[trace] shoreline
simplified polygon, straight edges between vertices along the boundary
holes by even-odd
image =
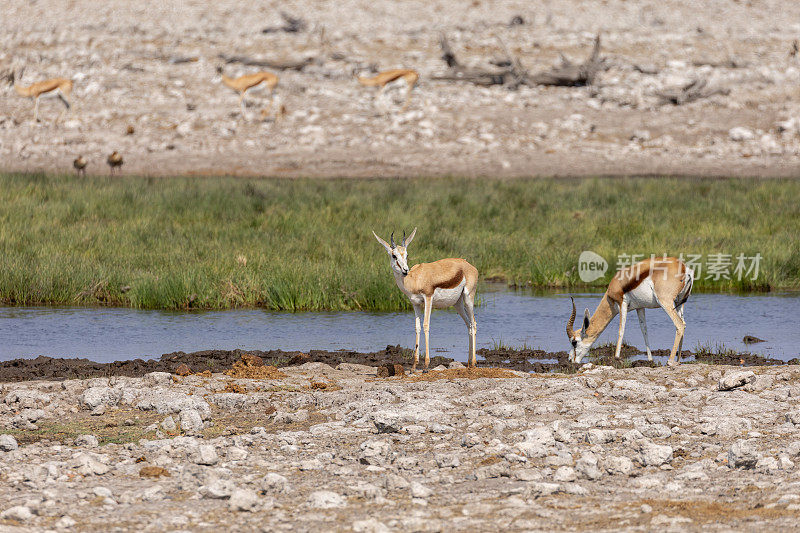
[[[34,380],[85,379],[114,376],[139,377],[152,372],[175,372],[184,365],[189,373],[229,371],[242,356],[256,356],[265,364],[279,368],[287,368],[309,363],[323,363],[335,367],[342,363],[391,368],[399,364],[407,373],[411,368],[413,351],[399,346],[388,346],[383,350],[365,353],[346,350],[333,351],[319,350],[300,351],[268,350],[204,350],[188,353],[178,351],[149,359],[133,359],[100,363],[81,358],[57,358],[41,356],[0,362],[0,383]],[[498,368],[536,374],[549,374],[554,373],[575,374],[582,365],[568,362],[567,351],[547,352],[543,350],[506,348],[494,349],[483,348],[476,351],[478,368]],[[695,353],[690,350],[683,350],[683,361],[713,365],[752,366],[780,366],[800,364],[800,359],[796,358],[786,361],[745,352],[728,351],[720,353],[706,351]],[[596,346],[583,364],[607,365],[616,368],[646,367],[661,368],[663,364],[640,359],[630,360],[630,356],[643,354],[637,348],[624,344],[619,361],[613,358],[614,347],[610,345]],[[431,358],[430,369],[457,363],[453,358],[436,355]],[[661,349],[652,351],[654,357],[661,358],[669,356],[669,350]],[[424,361],[423,355],[420,360],[419,371]]]

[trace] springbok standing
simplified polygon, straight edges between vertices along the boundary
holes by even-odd
[[[274,91],[278,83],[278,76],[270,72],[263,71],[234,78],[230,78],[223,73],[222,67],[218,67],[217,71],[221,75],[222,83],[240,94],[240,105],[243,118],[246,118],[244,98],[245,98],[247,91],[263,84],[269,90],[270,100],[270,109],[272,105],[272,99]]]
[[[381,88],[376,95],[375,99],[376,103],[384,93],[389,83],[402,79],[406,82],[407,89],[405,102],[401,110],[405,110],[409,105],[412,91],[419,79],[419,73],[412,69],[394,69],[383,71],[372,77],[357,76],[356,78],[359,83],[365,86],[373,87],[377,86]]]
[[[59,119],[70,109],[71,105],[68,99],[73,87],[73,80],[64,78],[54,78],[34,83],[26,87],[15,84],[15,77],[13,73],[9,77],[10,84],[13,84],[15,90],[20,96],[27,97],[31,97],[35,99],[34,112],[34,121],[39,122],[38,116],[39,100],[43,95],[50,95],[58,97],[65,106],[65,110],[59,115]]]
[[[667,365],[673,366],[680,363],[681,352],[685,328],[683,307],[690,295],[694,277],[693,271],[677,258],[665,257],[658,259],[652,258],[635,264],[616,273],[610,282],[607,290],[591,318],[587,308],[585,312],[582,329],[576,332],[573,328],[576,312],[574,300],[572,302],[572,313],[565,330],[572,345],[570,356],[572,362],[579,363],[588,353],[593,344],[615,316],[620,313],[619,333],[615,351],[615,358],[619,358],[626,321],[627,312],[632,309],[636,309],[647,350],[648,360],[653,361],[649,344],[645,319],[645,309],[661,307],[671,317],[676,329],[676,335]]]
[[[390,264],[398,287],[409,299],[414,309],[416,338],[412,371],[416,370],[419,359],[420,316],[424,308],[425,357],[424,370],[427,371],[430,362],[429,351],[429,327],[432,308],[440,309],[453,306],[467,325],[469,338],[468,366],[472,368],[476,365],[475,347],[477,327],[473,312],[478,272],[476,268],[463,259],[451,258],[415,265],[409,269],[407,262],[407,247],[412,241],[416,232],[416,227],[407,239],[404,232],[401,246],[396,246],[392,234],[388,243],[373,233],[378,242],[383,245],[390,257]]]

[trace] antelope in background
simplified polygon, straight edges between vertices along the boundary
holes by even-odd
[[[8,77],[9,84],[13,86],[18,95],[25,97],[31,97],[35,99],[34,114],[34,121],[39,122],[38,115],[39,101],[40,97],[44,95],[58,97],[65,106],[65,110],[59,115],[59,119],[72,107],[68,99],[71,93],[73,86],[73,80],[64,78],[54,78],[34,83],[27,87],[15,84],[15,74],[12,72]],[[22,72],[19,73],[21,78]]]
[[[645,309],[661,307],[671,317],[676,329],[676,335],[667,365],[673,366],[680,363],[681,351],[685,328],[683,307],[691,293],[694,273],[680,259],[669,257],[658,259],[648,259],[635,264],[616,273],[609,284],[608,288],[591,318],[586,308],[581,330],[576,332],[573,328],[576,312],[574,298],[572,302],[572,313],[565,330],[572,345],[570,361],[580,363],[599,336],[619,312],[620,316],[619,332],[615,352],[615,358],[619,359],[626,321],[627,312],[632,309],[636,309],[647,350],[648,360],[653,361],[649,344],[645,319]]]
[[[412,371],[416,370],[419,359],[420,315],[424,311],[425,356],[424,371],[427,372],[430,363],[429,350],[429,328],[432,309],[454,307],[467,325],[469,338],[468,367],[473,368],[476,364],[475,348],[477,327],[473,312],[478,272],[476,268],[463,259],[451,258],[415,265],[409,269],[407,262],[407,247],[412,241],[416,232],[416,227],[406,240],[405,232],[400,246],[395,245],[392,232],[390,244],[383,240],[373,231],[373,235],[385,249],[390,258],[390,264],[396,282],[401,291],[408,297],[414,309],[416,338]]]
[[[384,93],[389,83],[402,79],[405,81],[407,86],[405,103],[401,109],[404,110],[409,106],[412,91],[414,87],[419,79],[419,74],[414,69],[394,69],[380,72],[373,77],[369,77],[357,76],[357,81],[364,86],[373,87],[379,86],[380,89],[375,98],[376,102]]]
[[[246,118],[244,99],[248,90],[263,84],[268,88],[270,97],[270,108],[272,105],[272,99],[275,88],[278,83],[278,76],[270,72],[263,71],[234,78],[230,78],[223,73],[222,67],[218,67],[217,70],[221,77],[223,84],[234,90],[240,94],[239,102],[241,107],[242,117]]]

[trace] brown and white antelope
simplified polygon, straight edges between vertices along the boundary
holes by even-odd
[[[400,79],[405,81],[407,86],[405,103],[402,108],[403,110],[407,108],[410,102],[411,95],[412,91],[419,79],[419,74],[414,69],[394,69],[380,72],[373,77],[369,77],[357,76],[357,80],[361,85],[372,87],[379,86],[380,89],[376,96],[376,102],[384,93],[389,84]]]
[[[430,364],[429,348],[429,328],[432,309],[454,307],[467,325],[469,340],[468,367],[475,367],[476,363],[475,348],[477,327],[473,312],[478,273],[477,269],[465,260],[454,258],[443,259],[430,263],[421,263],[409,268],[407,262],[407,248],[416,234],[416,227],[406,240],[405,232],[400,246],[396,246],[392,233],[389,244],[373,233],[378,242],[383,245],[390,258],[390,264],[398,287],[409,299],[414,309],[416,338],[412,371],[416,369],[419,360],[420,316],[424,313],[423,325],[425,337],[425,357],[424,368],[426,372]]]
[[[581,330],[577,331],[573,329],[576,312],[574,300],[572,302],[572,312],[566,328],[567,335],[572,345],[570,360],[579,364],[587,354],[593,344],[615,316],[620,313],[619,333],[614,356],[619,359],[628,310],[636,310],[647,349],[648,360],[652,361],[652,355],[649,344],[645,319],[645,309],[661,307],[671,317],[676,329],[675,339],[668,362],[670,366],[679,364],[685,328],[684,312],[683,307],[690,295],[694,277],[693,271],[677,258],[666,257],[647,259],[617,272],[610,282],[607,290],[591,318],[586,308]]]
[[[71,105],[68,99],[71,93],[73,86],[73,80],[64,78],[54,78],[34,83],[27,87],[16,84],[13,72],[9,79],[15,90],[20,96],[27,97],[31,97],[35,99],[34,114],[34,121],[39,122],[38,116],[39,100],[41,96],[54,96],[59,98],[65,106],[65,109],[59,117],[60,118],[70,109]]]
[[[227,86],[240,94],[240,104],[243,119],[246,116],[245,109],[244,99],[248,90],[255,88],[263,84],[269,91],[271,101],[275,88],[278,83],[278,76],[270,72],[263,71],[234,78],[230,78],[223,73],[221,66],[217,70],[221,76],[222,82]]]

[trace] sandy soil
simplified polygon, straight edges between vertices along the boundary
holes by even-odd
[[[259,379],[207,372],[182,376],[157,371],[143,376],[0,384],[0,530],[216,531],[233,527],[241,531],[654,531],[775,531],[795,528],[800,502],[799,366],[744,368],[706,365],[619,369],[585,364],[576,375],[531,375],[499,369],[465,370],[460,363],[414,376],[378,377],[376,367],[344,363],[335,367],[313,362],[279,370],[247,364],[249,370],[264,369]]]
[[[150,3],[39,0],[4,4],[0,44],[0,72],[24,68],[21,84],[59,75],[75,79],[72,112],[57,124],[63,106],[55,99],[41,102],[41,123],[31,121],[33,102],[4,87],[0,103],[0,169],[71,171],[71,160],[80,153],[90,159],[89,173],[106,174],[105,156],[116,149],[125,157],[123,172],[154,175],[409,176],[454,174],[478,176],[645,174],[795,176],[800,168],[799,59],[790,55],[791,42],[800,35],[800,4],[786,0],[683,2],[673,0],[639,2],[570,0],[534,3],[522,1],[302,1],[293,2],[173,1]],[[462,61],[479,66],[503,55],[495,36],[499,35],[533,73],[558,64],[560,54],[582,62],[597,31],[602,30],[607,67],[593,87],[503,89],[431,80],[445,69],[438,46],[438,32],[445,31]],[[274,108],[284,105],[288,115],[277,124],[266,110],[270,99],[254,93],[244,121],[234,93],[218,82],[219,53],[277,60],[315,59],[301,71],[282,71]],[[372,66],[384,69],[400,66],[418,68],[422,77],[409,109],[401,113],[402,86],[375,103],[374,90],[357,85],[352,72]],[[732,92],[682,106],[660,105],[657,92],[699,79]],[[307,20],[307,31],[261,33],[264,28],[282,25],[281,9]],[[234,63],[225,66],[227,75],[238,75],[258,69]],[[516,14],[526,23],[508,26]]]

